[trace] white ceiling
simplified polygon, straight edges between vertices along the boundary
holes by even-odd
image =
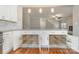
[[[62,14],[64,16],[62,17],[67,17],[72,16],[73,12],[73,6],[71,5],[55,5],[53,6],[24,6],[23,10],[24,12],[24,14],[29,14],[27,12],[28,8],[32,9],[32,13],[30,14],[32,18],[33,17],[45,17],[56,14]],[[41,8],[43,9],[43,13],[41,15],[38,11],[40,7]],[[51,8],[54,8],[55,10],[56,11],[52,14],[50,11]]]
[[[64,5],[22,5],[22,7],[57,7],[62,6]]]

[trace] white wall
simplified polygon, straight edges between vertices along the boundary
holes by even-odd
[[[73,7],[73,35],[79,37],[79,6],[75,6]],[[79,39],[78,39],[78,42],[79,42]],[[78,48],[79,51],[79,48]],[[77,41],[75,40],[75,41]],[[75,46],[77,46],[75,45]],[[79,44],[78,45],[79,45]],[[79,46],[78,47],[79,47]]]

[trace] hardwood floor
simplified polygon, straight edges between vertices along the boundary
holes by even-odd
[[[20,48],[15,51],[10,51],[9,54],[79,54],[79,53],[75,51],[70,49],[60,48],[50,48],[48,52],[48,49],[44,48],[40,49],[36,48]]]

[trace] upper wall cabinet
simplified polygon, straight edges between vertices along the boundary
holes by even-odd
[[[0,19],[4,18],[3,17],[3,12],[4,6],[0,6]]]
[[[17,22],[17,7],[19,6],[13,5],[0,5],[0,20],[10,21],[13,22]]]

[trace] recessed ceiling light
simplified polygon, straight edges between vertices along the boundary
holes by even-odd
[[[54,13],[54,8],[51,8],[51,13]]]
[[[28,9],[28,13],[31,13],[31,9]]]
[[[42,13],[43,11],[41,7],[39,10],[39,13]]]

